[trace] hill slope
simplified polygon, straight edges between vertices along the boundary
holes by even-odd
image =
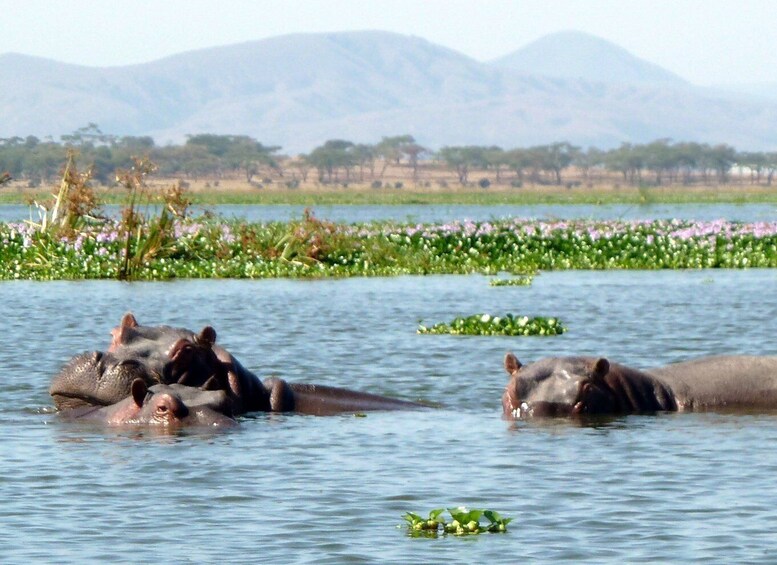
[[[678,86],[688,84],[682,78],[654,64],[638,58],[616,44],[588,34],[576,31],[564,31],[545,36],[512,53],[492,61],[494,65],[528,74],[535,74],[563,78],[577,78],[592,81],[615,83],[641,83],[654,85],[661,84]]]
[[[158,143],[179,142],[194,133],[247,134],[267,144],[280,145],[289,153],[307,151],[333,137],[371,143],[386,135],[410,133],[429,148],[459,144],[494,144],[512,147],[566,140],[576,144],[609,147],[625,141],[646,142],[660,137],[716,143],[726,142],[745,150],[777,147],[777,132],[766,126],[777,119],[777,102],[735,102],[725,96],[690,87],[670,73],[640,74],[641,80],[613,82],[601,80],[601,69],[587,68],[587,78],[556,78],[511,70],[505,57],[498,65],[483,63],[423,39],[384,32],[341,33],[287,35],[259,41],[184,53],[141,65],[107,68],[82,67],[14,54],[0,55],[0,137],[63,135],[94,121],[106,132],[118,135],[152,135]]]

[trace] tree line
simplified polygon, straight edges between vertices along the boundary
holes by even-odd
[[[738,168],[738,179],[755,184],[771,185],[777,168],[777,152],[740,152],[730,145],[683,142],[661,139],[645,144],[624,143],[616,148],[604,150],[593,147],[583,149],[568,142],[505,149],[495,146],[445,146],[435,151],[418,144],[412,135],[389,136],[372,145],[339,139],[329,140],[305,154],[290,156],[281,154],[281,146],[265,145],[249,136],[206,134],[191,135],[180,145],[157,146],[151,137],[104,135],[96,124],[90,124],[56,140],[40,140],[36,136],[0,138],[0,177],[27,181],[30,187],[50,181],[58,176],[67,151],[77,151],[80,164],[92,167],[92,178],[105,185],[114,184],[116,170],[131,166],[133,157],[146,157],[156,163],[160,176],[190,179],[219,179],[239,175],[248,183],[261,182],[271,178],[282,179],[290,188],[309,181],[344,184],[370,182],[374,186],[384,186],[387,169],[402,168],[405,177],[417,183],[446,172],[456,184],[487,186],[493,183],[520,186],[527,184],[568,185],[614,181],[630,185],[725,184],[731,181],[732,169]]]

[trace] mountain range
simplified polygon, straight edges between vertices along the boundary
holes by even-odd
[[[680,77],[605,40],[579,32],[561,32],[547,36],[493,61],[483,62],[417,37],[377,31],[315,34],[293,34],[239,44],[186,52],[143,64],[101,68],[74,65],[13,53],[0,54],[0,137],[53,136],[54,140],[90,123],[97,123],[103,132],[118,135],[151,135],[158,144],[183,142],[189,134],[205,133],[249,135],[266,144],[282,146],[284,153],[306,152],[332,138],[375,144],[383,136],[412,134],[420,144],[435,149],[445,145],[497,145],[508,148],[563,141],[606,149],[624,142],[643,143],[662,138],[734,145],[737,149],[764,150],[777,148],[777,99],[693,86]]]

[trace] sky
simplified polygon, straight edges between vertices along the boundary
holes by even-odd
[[[638,57],[657,64],[698,85],[777,82],[777,0],[0,0],[0,53],[13,52],[88,66],[115,66],[146,62],[184,51],[251,41],[292,33],[312,33],[361,30],[382,30],[421,37],[484,62],[512,52],[547,34],[568,29],[587,32],[620,45]]]

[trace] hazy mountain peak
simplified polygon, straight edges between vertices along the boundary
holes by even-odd
[[[635,56],[625,49],[613,43],[593,35],[578,31],[570,30],[547,35],[512,53],[492,61],[494,65],[519,71],[528,74],[539,74],[554,77],[580,79],[596,82],[619,83],[641,83],[682,85],[687,83],[682,78],[656,65]]]
[[[286,153],[305,152],[333,137],[368,144],[390,135],[411,134],[423,145],[434,148],[446,145],[499,145],[506,148],[562,141],[605,148],[627,141],[639,143],[661,138],[731,144],[743,149],[773,148],[777,142],[777,104],[769,101],[741,101],[712,91],[690,88],[678,77],[606,41],[576,31],[551,35],[499,60],[499,65],[484,63],[421,38],[389,32],[355,31],[317,34],[293,34],[178,54],[142,64],[107,68],[76,66],[18,54],[0,54],[0,137],[61,136],[93,122],[112,135],[151,135],[158,143],[181,142],[189,133],[247,134],[268,145],[280,145]]]

